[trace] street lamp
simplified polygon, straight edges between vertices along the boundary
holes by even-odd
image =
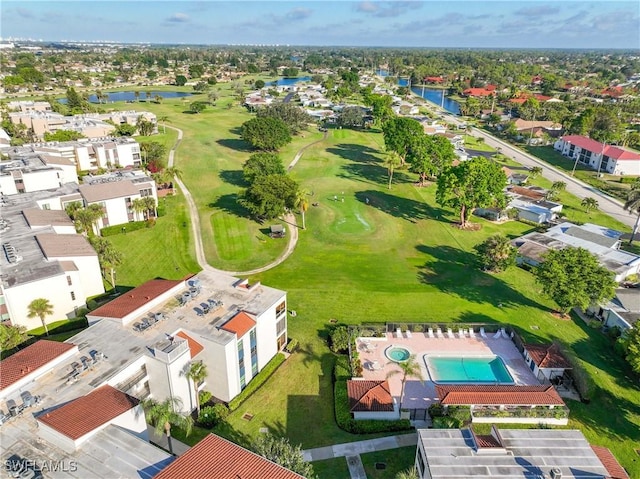
[[[578,158],[579,160],[579,155],[575,155],[575,160],[573,168],[571,174],[572,178],[575,174],[575,171],[577,166]],[[569,146],[569,148],[571,148],[571,144],[572,143],[568,142]]]

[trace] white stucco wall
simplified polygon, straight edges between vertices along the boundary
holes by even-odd
[[[185,375],[191,359],[189,349],[185,348],[183,352],[174,356],[169,364],[160,357],[146,356],[146,365],[149,378],[149,385],[151,396],[158,401],[162,401],[169,397],[175,397],[179,399],[182,405],[181,413],[188,413],[196,407],[195,398],[195,392],[192,383]]]

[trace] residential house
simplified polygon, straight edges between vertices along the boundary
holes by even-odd
[[[559,425],[566,425],[568,421],[568,411],[563,400],[552,385],[529,386],[525,385],[474,385],[438,384],[435,388],[440,402],[446,410],[451,406],[470,406],[472,422],[481,423],[513,423]]]
[[[539,224],[549,223],[556,220],[558,216],[562,211],[563,205],[559,203],[547,200],[539,189],[533,189],[515,185],[507,187],[507,195],[509,202],[506,209],[516,209],[518,212],[518,218],[533,222]]]
[[[518,250],[517,263],[536,266],[542,262],[547,251],[562,249],[568,247],[580,247],[586,249],[597,257],[601,265],[613,273],[615,281],[621,282],[629,276],[640,273],[640,256],[620,249],[620,232],[601,226],[587,223],[579,226],[568,222],[564,222],[550,228],[545,232],[532,232],[515,239],[511,242]]]
[[[545,134],[551,137],[558,137],[562,132],[562,125],[549,121],[530,121],[519,118],[512,121],[514,126],[520,137],[523,137],[541,139]]]
[[[629,479],[628,475],[608,449],[590,445],[581,431],[561,429],[500,429],[494,425],[489,435],[475,434],[472,429],[418,429],[418,441],[415,465],[420,479],[444,479],[477,477],[499,479],[510,479],[518,477],[547,477],[551,479],[571,478],[610,479]]]
[[[104,137],[112,134],[115,130],[114,126],[106,122],[96,118],[70,117],[66,117],[60,114],[48,111],[31,111],[9,113],[9,119],[16,125],[21,124],[25,125],[38,139],[43,140],[46,133],[54,133],[60,130],[67,130],[79,133],[88,138]]]
[[[399,405],[391,393],[389,384],[387,380],[374,380],[352,379],[347,382],[347,392],[350,410],[355,420],[366,419],[393,420],[400,419],[400,414]]]
[[[209,434],[203,439],[156,475],[152,479],[184,479],[190,477],[224,479],[256,478],[281,479],[304,479],[304,477],[228,440],[214,434]]]
[[[559,383],[564,377],[566,372],[572,369],[571,364],[562,353],[558,345],[554,343],[552,344],[525,344],[523,354],[525,361],[541,382],[546,383],[550,382],[555,383]]]
[[[554,149],[573,160],[576,164],[579,163],[589,167],[594,170],[608,173],[614,175],[638,175],[640,171],[640,153],[621,147],[602,143],[587,137],[579,135],[568,135],[560,138],[554,143]]]
[[[602,321],[604,327],[609,328],[617,328],[622,332],[626,331],[635,327],[640,317],[640,289],[631,287],[629,288],[619,288],[615,290],[615,296],[605,304],[590,307],[588,311],[593,314]]]
[[[493,96],[497,94],[496,90],[496,86],[491,84],[487,84],[484,88],[468,88],[463,91],[463,96],[476,97],[480,97]]]

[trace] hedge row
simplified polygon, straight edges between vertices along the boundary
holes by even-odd
[[[235,410],[247,399],[262,386],[285,360],[284,354],[278,353],[249,383],[242,392],[228,403],[228,406],[231,411]]]

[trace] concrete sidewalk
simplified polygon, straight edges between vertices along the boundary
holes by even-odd
[[[401,447],[417,445],[417,433],[411,433],[402,435],[379,438],[316,448],[313,449],[303,450],[303,456],[306,461],[315,461],[333,458],[359,455],[363,453],[393,449]]]

